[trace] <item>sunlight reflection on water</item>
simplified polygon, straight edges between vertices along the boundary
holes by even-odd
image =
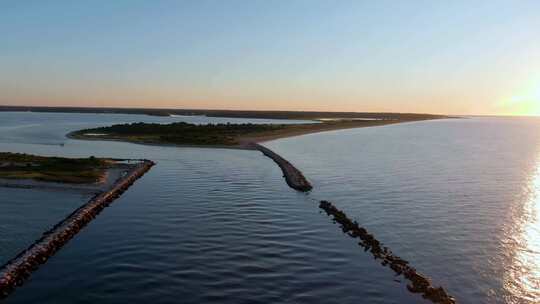
[[[514,222],[515,226],[510,237],[514,237],[511,265],[505,283],[505,287],[511,295],[507,302],[514,303],[538,303],[540,300],[540,159],[536,163],[536,168],[530,178],[530,181],[524,189],[526,199]]]

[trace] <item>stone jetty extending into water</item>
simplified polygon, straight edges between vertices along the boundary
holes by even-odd
[[[302,192],[306,192],[311,191],[313,187],[300,171],[295,167],[288,161],[276,153],[269,149],[259,144],[255,143],[251,143],[250,146],[262,152],[266,156],[272,159],[281,168],[284,177],[287,183],[290,187],[294,189]]]
[[[131,186],[136,180],[140,178],[156,164],[149,160],[142,160],[114,183],[109,190],[98,194],[92,198],[85,204],[77,209],[47,232],[39,239],[13,259],[9,261],[0,268],[0,299],[8,296],[17,286],[21,286],[25,280],[38,268],[40,264],[43,264],[59,250],[85,226],[93,220],[103,209],[109,205]]]
[[[343,232],[354,238],[360,239],[359,245],[365,249],[370,251],[376,259],[380,259],[383,266],[388,266],[398,275],[403,275],[409,282],[407,289],[414,293],[421,293],[423,297],[435,303],[446,304],[455,304],[456,300],[452,297],[441,287],[434,287],[428,278],[418,272],[413,267],[409,266],[409,262],[393,254],[388,248],[384,246],[372,235],[364,228],[359,226],[356,221],[351,221],[344,212],[338,209],[330,202],[322,200],[319,207],[324,210],[327,214],[333,216],[333,220],[341,225]]]

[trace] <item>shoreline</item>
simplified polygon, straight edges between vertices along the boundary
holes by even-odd
[[[117,163],[106,169],[100,180],[94,183],[78,183],[78,184],[62,182],[43,181],[39,180],[22,178],[0,178],[0,188],[38,189],[43,190],[64,191],[87,192],[97,193],[111,188],[115,181],[119,179],[121,175],[130,171],[132,166],[124,164]]]
[[[92,156],[85,158],[76,158],[53,156],[43,156],[30,154],[26,153],[0,152],[0,183],[21,183],[21,181],[32,181],[37,183],[42,182],[83,186],[86,185],[104,185],[108,178],[108,172],[112,171],[119,166],[113,159],[97,158]]]
[[[295,125],[300,128],[282,129],[284,130],[275,131],[275,134],[270,134],[240,137],[239,141],[243,144],[249,144],[250,142],[261,143],[279,139],[326,132],[360,128],[372,127],[389,125],[410,122],[416,122],[428,120],[437,120],[435,119],[423,119],[421,120],[387,120],[365,121],[344,121],[324,122],[311,124]]]
[[[65,136],[70,139],[77,140],[122,142],[145,145],[187,148],[201,148],[247,150],[256,150],[252,144],[255,143],[262,143],[279,139],[326,132],[352,129],[359,128],[383,126],[396,124],[418,122],[445,119],[445,118],[429,118],[410,120],[384,120],[362,121],[345,120],[339,121],[292,125],[297,128],[282,129],[259,135],[245,135],[238,138],[238,144],[234,145],[227,145],[211,144],[207,145],[185,144],[178,144],[154,141],[130,140],[122,137],[92,136],[76,135],[78,130],[69,132]],[[446,118],[451,119],[451,117]]]
[[[178,147],[179,148],[196,148],[219,149],[247,150],[253,150],[255,149],[246,144],[232,145],[207,145],[181,144],[165,143],[145,141],[138,141],[130,140],[122,138],[111,138],[97,137],[77,136],[73,135],[78,131],[72,131],[65,135],[68,138],[73,140],[90,141],[100,141],[121,142],[133,144],[138,144],[148,146]]]
[[[136,180],[140,178],[154,166],[154,162],[148,160],[144,160],[132,168],[129,173],[122,177],[118,178],[116,182],[107,190],[96,195],[57,224],[51,229],[43,233],[42,237],[36,241],[26,249],[22,251],[15,257],[0,267],[0,299],[7,297],[17,287],[22,285],[25,280],[29,278],[32,272],[36,270],[58,251],[67,243],[81,230],[95,218],[103,209],[109,206],[112,202],[123,194]]]

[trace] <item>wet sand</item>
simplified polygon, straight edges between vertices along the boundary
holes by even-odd
[[[284,138],[299,136],[309,134],[346,129],[380,126],[401,123],[425,120],[427,119],[420,119],[416,120],[340,120],[318,123],[294,125],[294,127],[277,130],[271,132],[258,135],[251,135],[241,136],[239,139],[241,146],[249,146],[249,143],[253,142],[258,143]]]

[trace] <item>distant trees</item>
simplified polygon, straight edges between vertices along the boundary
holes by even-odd
[[[101,137],[129,137],[132,139],[152,139],[167,143],[182,144],[209,145],[215,144],[220,145],[233,145],[238,143],[237,140],[238,136],[254,133],[266,132],[285,128],[288,125],[278,124],[254,124],[250,123],[238,124],[224,123],[226,124],[207,124],[199,125],[182,122],[178,122],[169,124],[147,123],[138,122],[140,123],[120,124],[107,127],[102,127],[78,131],[76,135],[83,136],[87,133],[102,134],[107,134]]]

